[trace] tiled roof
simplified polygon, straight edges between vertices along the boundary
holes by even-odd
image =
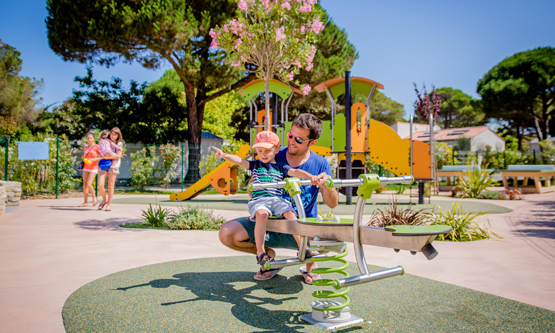
[[[454,128],[434,131],[434,141],[449,141],[456,140],[462,138],[472,138],[481,133],[489,129],[489,126],[477,126],[479,127],[474,127]],[[423,141],[426,142],[430,140],[429,131],[421,131],[413,133],[413,140]]]

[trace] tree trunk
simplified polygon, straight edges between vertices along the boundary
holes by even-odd
[[[200,178],[199,164],[201,159],[201,151],[202,119],[204,106],[198,106],[194,94],[194,90],[189,92],[187,87],[186,90],[186,95],[188,115],[188,131],[189,135],[188,140],[188,169],[187,174],[184,180],[185,183],[193,183],[199,180]]]
[[[270,128],[270,115],[269,117],[270,111],[270,103],[269,82],[270,78],[271,77],[267,76],[264,78],[265,82],[265,111],[264,130],[269,132]]]

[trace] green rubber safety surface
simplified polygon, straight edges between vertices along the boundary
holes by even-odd
[[[311,293],[324,288],[303,284],[297,266],[283,268],[275,278],[267,281],[255,281],[253,277],[257,268],[255,256],[243,256],[175,261],[146,266],[115,273],[86,284],[70,295],[63,307],[62,313],[65,329],[69,332],[317,332],[323,331],[299,319],[299,315],[310,312]],[[555,312],[495,296],[448,284],[406,274],[351,287],[351,313],[366,320],[362,324],[337,329],[337,332],[502,332],[555,332]],[[358,274],[357,264],[351,264],[347,271],[352,275]],[[334,266],[334,263],[320,263],[321,267]],[[379,267],[369,266],[370,271],[378,271]]]
[[[451,232],[452,228],[446,225],[428,225],[424,226],[402,225],[393,225],[385,227],[385,230],[392,231],[394,236],[413,236],[434,235],[445,234]]]

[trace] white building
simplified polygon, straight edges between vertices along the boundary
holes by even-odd
[[[501,152],[505,150],[505,141],[499,135],[494,132],[487,126],[480,126],[476,127],[455,128],[440,130],[434,130],[434,142],[445,142],[448,146],[452,147],[456,145],[458,139],[470,139],[471,151],[482,151],[489,147],[494,151]],[[413,139],[426,142],[430,142],[430,134],[429,130],[423,131],[413,132]]]
[[[409,138],[410,136],[410,123],[406,122],[398,122],[391,126],[400,137],[402,139]],[[413,133],[418,132],[424,132],[428,131],[429,133],[429,125],[427,124],[423,124],[413,123],[412,125],[412,129]],[[442,129],[437,125],[434,126],[434,131],[438,131]]]

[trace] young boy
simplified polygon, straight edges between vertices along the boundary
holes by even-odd
[[[305,171],[298,169],[294,169],[285,163],[276,163],[275,156],[279,149],[280,141],[278,137],[274,132],[268,131],[263,131],[257,134],[253,148],[255,148],[259,159],[254,161],[249,161],[234,155],[224,153],[215,147],[211,147],[216,150],[216,156],[224,159],[230,162],[252,171],[252,175],[253,183],[259,183],[276,182],[281,181],[288,176],[312,180],[314,186],[317,181],[316,177]],[[260,276],[267,271],[262,267],[267,261],[273,261],[273,259],[265,253],[264,245],[266,233],[266,227],[269,216],[282,216],[289,220],[297,220],[296,216],[290,202],[282,198],[282,189],[278,188],[268,188],[254,191],[253,190],[252,197],[248,204],[250,219],[256,221],[255,228],[255,240],[257,252],[257,263],[262,266],[260,272]],[[276,274],[272,274],[269,278],[261,279],[256,276],[254,278],[258,280],[268,280]],[[300,237],[295,236],[295,240],[300,244]]]

